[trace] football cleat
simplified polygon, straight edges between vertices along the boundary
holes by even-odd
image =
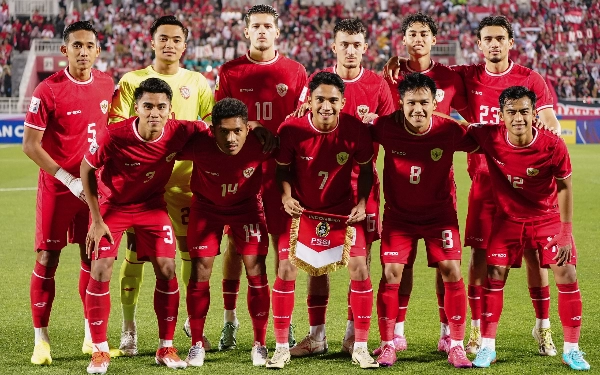
[[[328,346],[326,337],[321,341],[315,340],[310,337],[308,334],[306,337],[289,350],[292,357],[300,357],[314,355],[322,354],[328,352]]]
[[[476,356],[476,357],[472,363],[473,367],[484,368],[489,368],[492,363],[496,362],[496,352],[488,347],[481,347]]]
[[[110,354],[107,352],[93,352],[90,363],[87,368],[87,374],[106,374],[110,361]]]
[[[461,345],[456,345],[450,349],[448,357],[448,362],[456,368],[471,368],[472,364],[466,356],[465,350]]]
[[[221,334],[218,346],[219,351],[230,350],[237,348],[237,342],[236,338],[237,332],[240,324],[236,325],[230,322],[224,324]]]
[[[395,350],[397,352],[403,351],[407,350],[407,341],[405,337],[406,336],[394,335],[393,341]],[[375,356],[379,356],[380,355],[382,351],[382,347],[378,347],[373,351],[373,355]]]
[[[395,363],[397,359],[396,354],[396,349],[390,345],[386,344],[381,348],[380,349],[378,357],[376,361],[381,366],[387,367],[391,366]]]
[[[556,348],[553,342],[552,337],[552,332],[550,328],[536,328],[534,327],[532,331],[532,335],[537,342],[539,346],[539,354],[543,356],[556,356],[557,354]]]
[[[192,346],[189,350],[188,355],[185,361],[189,366],[198,367],[203,366],[205,357],[205,350],[201,342],[196,344]]]
[[[584,358],[585,353],[579,350],[574,349],[567,353],[563,353],[562,358],[563,363],[567,364],[571,369],[576,370],[590,370],[590,366],[588,362]]]
[[[375,368],[379,367],[379,363],[374,359],[370,356],[368,349],[364,347],[359,347],[352,351],[352,364],[358,364],[361,368],[365,369],[370,368]]]
[[[281,348],[276,348],[275,352],[272,358],[267,361],[265,366],[268,368],[280,368],[278,369],[284,368],[285,364],[290,363],[290,359],[291,357],[289,348],[279,347]]]
[[[480,327],[476,327],[472,326],[471,329],[468,343],[466,347],[466,352],[470,354],[476,354],[479,349],[481,345],[481,334]]]
[[[450,349],[451,339],[449,335],[445,335],[441,337],[440,337],[438,341],[438,343],[437,350],[440,352],[444,352],[449,353]]]
[[[351,336],[342,340],[341,351],[343,353],[347,353],[351,355],[349,356],[352,356],[353,348],[354,348],[355,336],[353,335]]]
[[[128,356],[134,356],[138,354],[137,341],[137,331],[122,331],[121,335],[121,339],[119,348],[123,355]]]
[[[262,345],[258,342],[255,342],[252,348],[251,353],[251,357],[253,364],[253,366],[265,366],[267,362],[268,358],[268,350],[266,346]]]
[[[38,365],[49,365],[53,362],[50,353],[50,346],[48,342],[41,340],[35,344],[33,354],[31,358],[31,363]]]
[[[297,344],[294,331],[295,327],[295,325],[291,323],[290,324],[288,334],[288,344],[290,348],[292,348]]]
[[[173,347],[164,347],[158,349],[155,356],[155,360],[156,364],[161,365],[167,366],[168,368],[175,369],[184,369],[187,367],[187,363],[179,358],[177,354],[177,350]]]

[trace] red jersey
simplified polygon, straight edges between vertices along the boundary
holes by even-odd
[[[303,207],[313,210],[322,210],[333,214],[348,215],[353,205],[353,193],[351,185],[351,176],[353,160],[360,164],[364,164],[370,162],[373,156],[372,142],[367,126],[354,117],[341,112],[336,127],[328,132],[319,131],[312,123],[312,114],[298,118],[292,118],[283,123],[279,130],[280,144],[280,149],[276,159],[278,164],[291,165],[293,177],[292,185],[293,195]]]
[[[401,111],[392,114],[376,119],[374,125],[370,127],[373,140],[380,143],[385,151],[383,178],[383,188],[385,200],[385,210],[397,218],[424,221],[440,217],[447,212],[455,212],[451,190],[452,180],[448,178],[453,162],[454,151],[474,152],[478,147],[477,143],[466,135],[467,129],[452,120],[433,115],[428,131],[418,134],[413,132],[406,126]]]
[[[271,155],[263,153],[263,147],[253,134],[249,134],[242,148],[237,155],[230,156],[221,151],[216,142],[214,135],[210,134],[203,134],[192,139],[184,148],[177,158],[183,160],[191,160],[193,164],[193,170],[190,184],[195,200],[213,206],[215,210],[224,210],[228,211],[235,210],[239,213],[240,206],[246,203],[256,206],[261,188],[262,174],[261,163]]]
[[[48,77],[40,83],[34,91],[25,120],[25,126],[44,132],[41,143],[42,147],[57,164],[76,177],[80,177],[80,166],[83,155],[98,134],[105,131],[108,118],[109,105],[114,91],[114,83],[112,77],[92,68],[90,79],[84,82],[75,80],[68,72],[68,67]],[[42,171],[42,175],[48,175]]]
[[[462,77],[445,65],[431,61],[430,67],[426,70],[419,72],[412,70],[406,62],[400,63],[400,73],[397,84],[392,83],[388,78],[387,82],[393,95],[393,102],[396,109],[400,109],[399,101],[400,97],[398,90],[399,85],[402,81],[404,76],[413,73],[420,73],[429,77],[436,83],[437,89],[435,96],[437,103],[436,111],[449,115],[452,108],[461,113],[465,111],[468,105],[467,100],[465,87]]]
[[[468,132],[480,145],[485,154],[492,184],[497,207],[512,220],[521,221],[529,221],[542,219],[559,215],[556,180],[568,179],[572,172],[570,159],[565,142],[558,136],[549,131],[534,128],[534,138],[529,145],[521,147],[512,145],[509,140],[505,125],[490,124],[490,125],[475,124],[470,126]]]
[[[134,117],[111,125],[103,135],[98,138],[98,143],[93,142],[84,158],[91,167],[98,169],[102,167],[98,187],[101,204],[109,204],[137,211],[166,206],[163,197],[165,191],[165,186],[171,176],[177,153],[181,151],[190,137],[196,133],[208,132],[208,126],[201,121],[168,120],[160,136],[152,141],[145,141],[139,134],[137,128],[137,117]]]
[[[541,75],[530,69],[510,61],[509,67],[505,72],[497,74],[487,71],[485,63],[474,65],[451,66],[462,78],[466,87],[469,107],[465,114],[466,120],[471,123],[499,123],[499,97],[502,91],[509,87],[518,85],[523,86],[535,93],[537,97],[536,107],[538,111],[553,107],[553,97]],[[484,156],[480,154],[468,156],[468,171],[471,176],[477,173],[489,174]]]
[[[215,97],[217,101],[226,97],[234,98],[242,101],[248,108],[248,120],[253,121],[258,121],[265,127],[275,133],[280,125],[305,99],[308,90],[307,85],[307,74],[305,68],[299,63],[283,56],[276,52],[275,58],[266,62],[261,62],[251,59],[248,51],[248,54],[228,62],[221,66],[218,78],[215,84]]]

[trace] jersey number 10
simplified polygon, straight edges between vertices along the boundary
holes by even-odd
[[[273,104],[272,102],[257,102],[255,103],[257,116],[257,121],[266,120],[272,120]]]

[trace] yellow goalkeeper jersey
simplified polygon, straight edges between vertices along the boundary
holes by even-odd
[[[203,75],[180,67],[175,75],[164,75],[156,72],[151,65],[146,68],[126,73],[121,79],[112,102],[109,119],[109,123],[118,122],[136,115],[134,108],[134,90],[145,80],[149,78],[159,78],[167,82],[173,91],[172,108],[172,118],[183,120],[195,120],[202,119],[206,121],[211,121],[211,112],[215,102],[210,86]],[[173,173],[166,187],[167,189],[176,186],[182,187],[189,186],[192,169],[192,163],[188,161],[176,161]]]

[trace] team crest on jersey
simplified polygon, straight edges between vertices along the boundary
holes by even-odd
[[[316,227],[316,235],[320,237],[327,237],[330,232],[330,226],[327,222],[323,221],[321,221]]]
[[[539,170],[535,168],[527,168],[527,176],[531,177],[535,176],[539,174]]]
[[[32,97],[31,100],[29,108],[29,112],[36,114],[38,113],[39,108],[41,100],[41,99],[36,97]]]
[[[440,89],[437,89],[435,97],[436,101],[439,102],[443,101],[445,94],[444,90]]]
[[[282,83],[278,84],[277,84],[276,88],[278,93],[281,97],[283,97],[287,94],[288,88],[288,86]]]
[[[108,112],[109,104],[107,100],[103,100],[100,104],[100,108],[103,114],[106,114]]]
[[[357,112],[358,114],[361,118],[365,116],[365,115],[369,113],[369,107],[366,105],[359,105],[357,108]]]
[[[219,89],[220,78],[221,77],[217,76],[215,82],[215,90],[218,91]]]
[[[173,159],[177,154],[178,153],[174,152],[170,154],[166,157],[166,161],[168,162],[171,162]]]
[[[347,162],[349,158],[349,154],[345,152],[341,152],[336,155],[336,159],[339,165],[343,165]]]
[[[189,87],[185,86],[181,86],[179,89],[182,97],[185,99],[188,99],[190,96],[191,95]]]
[[[90,144],[89,150],[90,154],[94,155],[99,148],[99,146],[96,140],[96,138],[92,138],[92,140]]]
[[[441,159],[443,152],[443,150],[439,148],[435,148],[431,150],[431,157],[433,161],[438,161]]]
[[[253,174],[255,170],[256,169],[252,167],[246,168],[248,169],[243,170],[243,174],[245,178],[250,178]]]

